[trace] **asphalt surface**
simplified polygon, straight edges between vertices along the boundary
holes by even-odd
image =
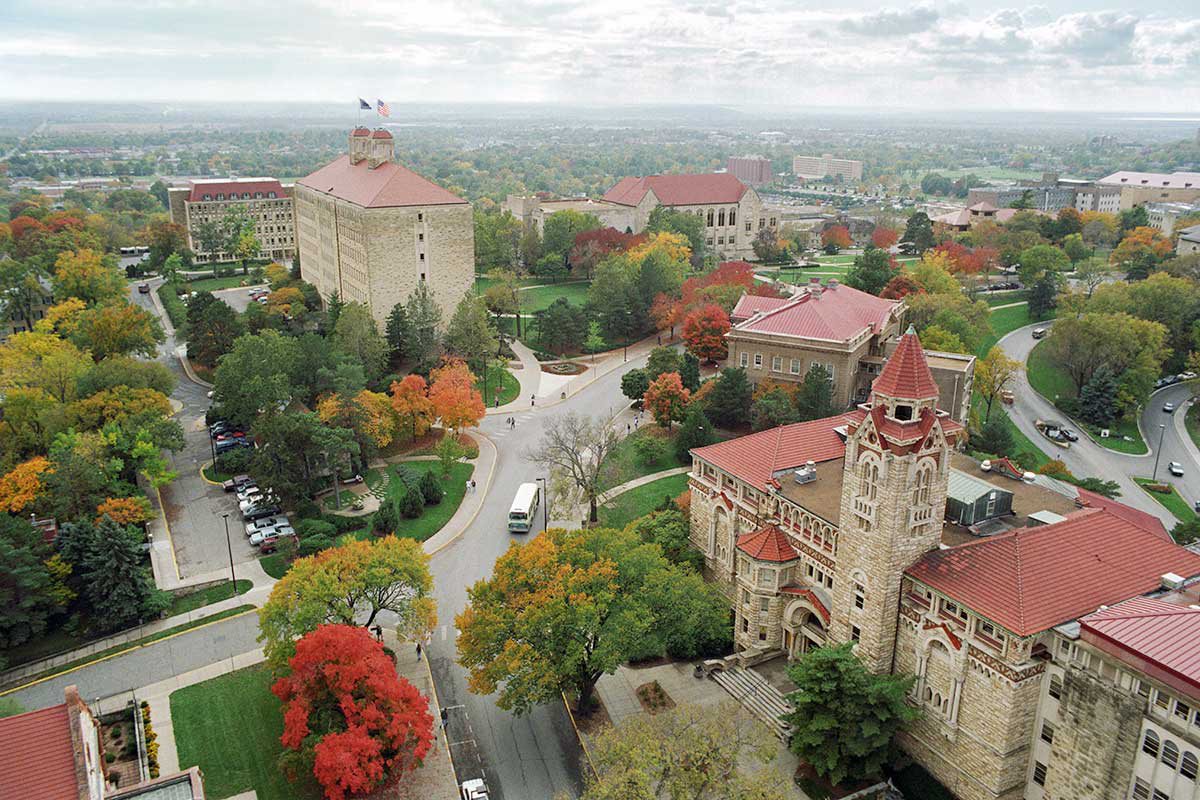
[[[1176,402],[1177,408],[1193,391],[1186,384],[1169,387],[1152,395],[1142,413],[1141,426],[1143,437],[1151,449],[1150,453],[1138,456],[1115,452],[1093,442],[1080,430],[1080,440],[1064,450],[1043,436],[1034,425],[1035,420],[1055,420],[1070,424],[1066,416],[1030,387],[1025,373],[1021,372],[1014,381],[1015,403],[1007,409],[1016,426],[1047,454],[1062,460],[1074,474],[1116,481],[1120,485],[1122,502],[1157,516],[1169,530],[1179,521],[1135,483],[1132,477],[1150,477],[1154,469],[1154,450],[1158,447],[1160,422],[1166,424],[1158,470],[1158,479],[1171,481],[1190,504],[1200,499],[1200,456],[1187,439],[1186,431],[1181,430],[1182,418],[1177,426],[1173,417],[1162,411],[1162,404],[1169,400]],[[1037,341],[1032,338],[1031,331],[1036,327],[1045,327],[1053,323],[1047,322],[1023,327],[1004,336],[998,343],[1006,354],[1024,364]],[[1166,472],[1167,463],[1173,459],[1184,465],[1185,476],[1177,479]]]

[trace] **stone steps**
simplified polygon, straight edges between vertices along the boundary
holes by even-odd
[[[764,678],[751,670],[734,665],[725,669],[712,672],[711,677],[754,716],[764,723],[781,739],[786,741],[790,736],[791,728],[778,718],[782,715],[788,713],[792,710],[782,693],[769,684]]]

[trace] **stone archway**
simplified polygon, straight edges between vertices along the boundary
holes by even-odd
[[[709,535],[709,553],[712,558],[725,566],[730,563],[730,554],[732,547],[730,539],[732,524],[730,515],[724,507],[718,503],[713,513],[711,527]]]
[[[783,624],[784,630],[784,646],[788,659],[793,659],[816,648],[824,646],[827,640],[826,628],[821,615],[807,601],[797,600],[790,605],[785,612]]]

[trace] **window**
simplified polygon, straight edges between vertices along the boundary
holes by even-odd
[[[706,217],[706,227],[712,227],[714,222],[714,213],[712,209],[708,209]]]
[[[1153,800],[1171,800],[1170,796],[1165,792],[1158,789],[1154,789],[1152,795]]]
[[[218,201],[222,201],[226,198],[225,197],[224,193],[218,193],[216,196]]]
[[[1183,755],[1180,770],[1180,774],[1185,778],[1192,781],[1196,781],[1199,764],[1195,755],[1191,752],[1185,752]]]
[[[743,619],[742,629],[744,633],[748,633],[749,623],[747,619]]]
[[[732,245],[736,243],[736,237],[732,235],[731,234],[728,238],[728,243]]]
[[[1179,751],[1177,746],[1173,741],[1167,740],[1163,745],[1161,757],[1161,763],[1173,770],[1177,768],[1179,757]]]
[[[419,232],[418,235],[418,241],[424,242],[424,236],[423,232]]]
[[[739,358],[739,365],[743,368],[748,367],[749,354],[746,352],[741,352]]]
[[[861,637],[861,629],[857,626],[851,626],[851,640],[854,642],[859,642]]]
[[[1186,723],[1189,719],[1191,710],[1189,705],[1178,700],[1176,700],[1174,710],[1174,715],[1182,720]]]
[[[272,191],[268,193],[268,198],[273,199],[277,198],[276,192]]]
[[[1132,800],[1149,800],[1149,786],[1140,778],[1135,779],[1131,795]]]
[[[724,227],[725,225],[726,213],[724,209],[720,209],[718,213],[718,227]]]
[[[800,374],[801,360],[793,357],[790,361],[790,370],[791,374],[796,375]]]
[[[777,222],[775,217],[771,217],[769,221],[770,227],[773,227],[772,228],[776,227]]]
[[[758,223],[758,227],[761,231],[765,226],[765,218],[759,218]]]
[[[926,466],[918,470],[916,477],[916,482],[913,494],[913,504],[916,506],[924,506],[929,504],[930,491],[933,470],[931,466]],[[995,638],[995,633],[994,628],[986,634]]]
[[[758,637],[759,641],[767,641],[767,630],[765,626],[760,626],[758,630]]]
[[[864,497],[870,500],[875,500],[877,495],[878,490],[879,470],[877,465],[872,461],[865,461],[860,468],[860,483],[859,496]]]
[[[1152,757],[1157,758],[1159,754],[1160,744],[1159,736],[1152,730],[1147,730],[1142,745],[1142,751]]]
[[[736,209],[729,209],[728,222],[729,226],[734,226],[736,223]]]
[[[760,612],[768,612],[769,610],[770,601],[769,598],[760,598]]]
[[[1045,784],[1047,768],[1045,764],[1035,761],[1033,773],[1033,781],[1040,786],[1044,786]]]
[[[1041,740],[1049,743],[1053,743],[1054,727],[1049,721],[1044,721],[1041,729],[1040,736]]]
[[[1061,677],[1057,675],[1052,675],[1049,682],[1049,688],[1048,690],[1049,696],[1055,699],[1061,699],[1061,696],[1063,684]]]
[[[775,570],[773,569],[760,568],[758,572],[758,586],[762,588],[774,588],[775,582]]]
[[[420,273],[420,281],[423,282],[426,280],[426,274],[424,273]]]
[[[417,221],[419,222],[423,222],[423,213],[419,212],[417,217]]]
[[[763,363],[763,357],[761,353],[755,353],[754,358],[754,369],[762,369]]]
[[[1166,693],[1156,691],[1155,695],[1154,704],[1157,707],[1165,711],[1168,710],[1170,702],[1170,696],[1165,694]]]
[[[772,356],[771,369],[774,372],[782,372],[783,366],[783,360],[781,356]]]
[[[854,604],[856,608],[861,609],[865,608],[865,587],[856,581],[853,586],[854,590]]]
[[[420,253],[419,256],[419,260],[422,262],[426,261],[425,260],[425,253]]]
[[[748,234],[752,232],[752,223],[748,221],[745,224],[745,230]]]

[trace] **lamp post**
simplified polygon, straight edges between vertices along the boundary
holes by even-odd
[[[534,480],[541,483],[543,487],[543,497],[544,525],[543,530],[548,529],[548,480],[544,477],[538,477]]]
[[[224,524],[227,543],[227,547],[231,571],[231,597],[237,597],[236,584],[236,580],[228,524],[229,513],[222,513]]]
[[[1165,434],[1165,424],[1159,424],[1160,433],[1159,442],[1155,454],[1155,461],[1154,470],[1152,476],[1152,481],[1157,481],[1157,471],[1159,463],[1159,459],[1161,454],[1163,441]]]

